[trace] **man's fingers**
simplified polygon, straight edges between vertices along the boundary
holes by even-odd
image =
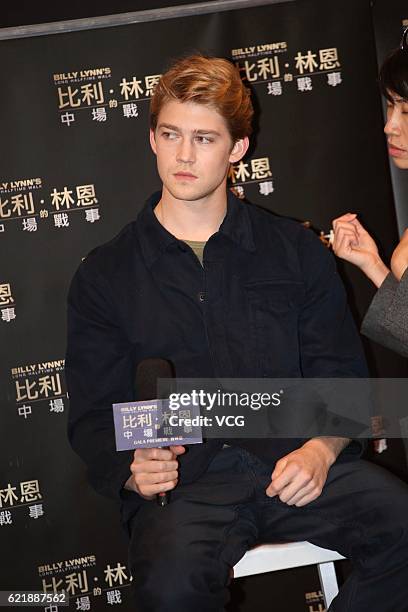
[[[271,482],[267,488],[266,493],[269,497],[273,497],[280,492],[275,488],[274,484],[276,480],[284,471],[287,465],[287,459],[283,458],[277,462],[273,471],[271,475]]]
[[[278,493],[278,492],[271,481],[265,492],[268,497],[273,497],[277,495]]]
[[[132,463],[131,467],[131,471],[135,473],[153,473],[168,472],[173,471],[178,469],[178,462],[174,460],[172,461],[163,461],[148,460],[141,462],[136,462]]]
[[[280,500],[285,503],[290,502],[296,495],[301,497],[306,493],[311,492],[316,486],[310,475],[300,473],[285,486],[278,486],[273,480],[266,490],[266,494],[270,497],[277,495],[279,495]]]
[[[279,476],[275,477],[272,474],[272,483],[274,490],[280,493],[283,489],[285,487],[293,480],[298,473],[299,469],[298,465],[294,462],[288,462],[285,468]]]
[[[321,494],[321,490],[311,478],[305,475],[302,479],[297,479],[285,487],[282,488],[278,491],[272,482],[266,490],[266,494],[270,497],[274,497],[275,495],[279,495],[279,500],[288,505],[304,505],[317,498]]]
[[[173,445],[168,448],[175,454],[178,455],[184,454],[186,450],[184,446],[180,445]]]
[[[273,480],[277,478],[285,469],[287,465],[288,461],[287,457],[285,456],[276,462],[275,467],[271,475],[271,480]]]
[[[175,459],[175,453],[171,449],[161,448],[149,448],[147,449],[137,449],[134,453],[134,462],[143,462],[148,460],[169,461]]]
[[[317,488],[314,482],[312,482],[301,488],[293,494],[288,494],[284,500],[281,496],[280,500],[289,505],[296,505],[306,497],[310,496],[314,493],[317,493]]]
[[[167,482],[174,481],[178,479],[178,472],[175,470],[170,472],[152,473],[143,472],[139,474],[135,474],[135,481],[138,485],[147,484],[149,485],[166,483]]]
[[[159,493],[169,491],[175,488],[177,481],[173,480],[165,483],[151,485],[145,484],[141,486],[137,486],[137,490],[140,495],[144,497],[153,499],[156,494]]]
[[[306,505],[318,498],[321,494],[322,491],[319,489],[314,489],[312,492],[306,495],[299,500],[299,501],[295,502],[296,507],[301,507]]]
[[[134,453],[134,459],[130,467],[133,477],[134,486],[137,492],[143,497],[147,499],[153,499],[157,493],[165,492],[174,488],[178,481],[178,465],[177,456],[185,453],[185,448],[180,445],[173,445],[169,449],[163,448],[137,449]]]
[[[306,487],[310,491],[314,488],[315,484],[312,481],[310,476],[300,475],[295,479],[287,486],[282,489],[279,494],[279,497],[282,502],[287,503],[293,498],[301,492],[306,490]]]

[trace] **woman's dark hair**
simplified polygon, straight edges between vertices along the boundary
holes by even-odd
[[[392,102],[392,95],[396,94],[406,100],[408,100],[408,28],[406,28],[399,48],[393,51],[385,60],[380,70],[379,78],[379,82],[382,93],[386,99]]]

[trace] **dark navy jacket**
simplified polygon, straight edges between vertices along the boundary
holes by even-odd
[[[205,247],[203,268],[189,246],[175,238],[160,225],[152,211],[161,194],[154,194],[135,221],[126,226],[114,239],[92,251],[79,267],[70,288],[68,306],[68,341],[66,372],[70,399],[69,436],[71,444],[87,465],[90,482],[99,493],[126,501],[125,515],[142,500],[136,493],[124,492],[123,485],[130,475],[131,452],[116,452],[111,404],[134,400],[134,374],[137,363],[148,357],[168,359],[175,364],[177,376],[186,378],[337,377],[368,376],[360,340],[347,305],[345,292],[337,273],[334,258],[311,231],[297,223],[242,202],[229,192],[227,214],[218,232],[211,236]],[[205,470],[210,460],[222,445],[222,441],[210,440],[204,444],[192,446],[180,459],[180,482],[191,482]],[[278,459],[301,445],[302,440],[267,440],[250,448],[273,466]],[[354,445],[341,454],[359,452]]]

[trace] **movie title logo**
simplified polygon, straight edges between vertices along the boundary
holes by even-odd
[[[43,362],[35,364],[31,364],[20,366],[15,367],[11,369],[11,374],[13,378],[17,378],[29,376],[33,376],[38,374],[54,372],[63,371],[65,366],[65,362],[64,358],[59,360]]]
[[[234,59],[239,59],[247,57],[253,57],[259,55],[265,55],[285,52],[288,50],[288,46],[286,42],[274,42],[276,43],[259,44],[255,45],[231,50],[231,57]]]
[[[26,420],[33,414],[33,405],[40,407],[46,401],[50,413],[55,413],[62,414],[65,409],[64,398],[68,397],[65,385],[64,369],[65,361],[61,359],[58,360],[18,366],[11,369],[11,378],[15,393],[16,406],[18,415]]]
[[[74,83],[86,80],[88,81],[92,80],[109,78],[113,75],[110,67],[102,67],[104,68],[83,69],[75,71],[64,72],[62,73],[57,73],[53,75],[54,84],[68,83],[72,82]]]
[[[97,566],[95,554],[81,557],[49,563],[37,567],[43,593],[56,593],[64,590],[72,600],[73,610],[93,610],[93,602],[100,602],[98,609],[109,609],[113,605],[120,605],[126,602],[126,598],[132,578],[126,565],[119,561],[115,563],[109,562],[104,566]]]
[[[22,192],[26,190],[38,189],[42,188],[42,178],[31,178],[29,179],[21,179],[12,181],[4,182],[0,182],[0,194],[16,192]]]
[[[96,555],[87,555],[89,556],[75,558],[67,560],[59,561],[49,564],[45,564],[38,567],[38,573],[40,577],[57,574],[60,573],[64,573],[69,570],[76,569],[80,569],[92,567],[96,566]]]

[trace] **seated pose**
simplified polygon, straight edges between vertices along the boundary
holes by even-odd
[[[72,446],[87,464],[90,482],[96,490],[121,502],[122,519],[130,534],[129,557],[137,612],[218,612],[227,604],[230,570],[254,544],[290,540],[304,540],[338,551],[352,561],[354,569],[330,607],[330,612],[405,612],[408,605],[408,487],[386,471],[361,459],[361,444],[354,439],[331,437],[228,440],[211,439],[190,447],[151,448],[119,453],[115,450],[112,403],[132,401],[135,366],[148,357],[171,360],[179,378],[333,378],[368,376],[359,336],[354,325],[333,257],[309,229],[238,200],[225,185],[230,164],[242,159],[248,148],[253,111],[250,95],[233,64],[225,60],[197,55],[178,60],[160,79],[151,101],[150,139],[162,185],[161,191],[151,196],[136,219],[109,242],[92,251],[80,265],[69,292],[66,371],[70,398],[69,436]],[[154,501],[158,493],[171,491],[170,503],[163,508]]]

